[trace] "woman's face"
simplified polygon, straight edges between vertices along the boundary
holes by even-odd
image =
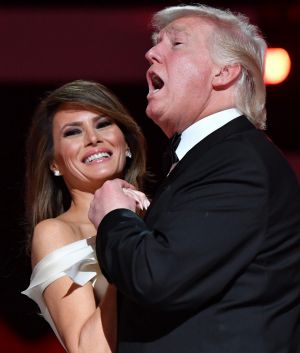
[[[68,107],[57,112],[54,117],[53,122],[53,132],[54,154],[53,161],[51,165],[51,170],[58,169],[65,181],[69,189],[76,189],[86,191],[93,192],[102,185],[104,181],[118,177],[122,177],[126,161],[125,153],[128,147],[123,134],[119,127],[108,117],[102,116],[97,113],[77,108]]]

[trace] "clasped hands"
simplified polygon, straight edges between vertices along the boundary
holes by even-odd
[[[120,179],[115,179],[113,180],[109,180],[104,183],[102,187],[95,192],[93,201],[91,203],[89,211],[89,218],[96,228],[97,229],[104,216],[110,212],[116,209],[125,208],[135,212],[139,209],[140,210],[146,210],[150,203],[145,194],[135,189],[135,187],[129,183],[124,180]]]

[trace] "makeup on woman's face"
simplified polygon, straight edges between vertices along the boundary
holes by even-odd
[[[54,152],[53,164],[62,174],[67,184],[72,187],[77,187],[81,183],[96,183],[101,184],[106,180],[122,176],[126,161],[125,153],[128,147],[123,134],[119,127],[115,124],[111,118],[103,116],[98,113],[85,110],[71,109],[62,109],[55,114],[53,122],[53,130]]]

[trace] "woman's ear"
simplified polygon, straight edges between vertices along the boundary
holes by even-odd
[[[213,88],[216,90],[222,90],[227,88],[234,84],[239,77],[241,72],[241,65],[239,64],[231,64],[220,68],[213,78],[212,83]]]
[[[55,161],[52,161],[49,166],[50,169],[53,173],[53,171],[58,169],[57,165]]]
[[[125,156],[130,159],[132,158],[132,153],[128,145],[126,145]]]
[[[51,171],[52,171],[55,176],[61,176],[61,174],[55,161],[53,161],[50,165],[49,167]]]

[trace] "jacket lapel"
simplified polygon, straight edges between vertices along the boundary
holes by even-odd
[[[177,164],[173,170],[169,174],[160,184],[157,189],[145,216],[149,213],[156,202],[163,192],[174,179],[179,176],[181,171],[187,168],[190,168],[194,160],[207,152],[210,148],[233,135],[238,134],[244,132],[248,130],[252,130],[256,129],[254,125],[244,116],[239,117],[234,119],[212,133],[202,140],[191,149],[187,153]]]

